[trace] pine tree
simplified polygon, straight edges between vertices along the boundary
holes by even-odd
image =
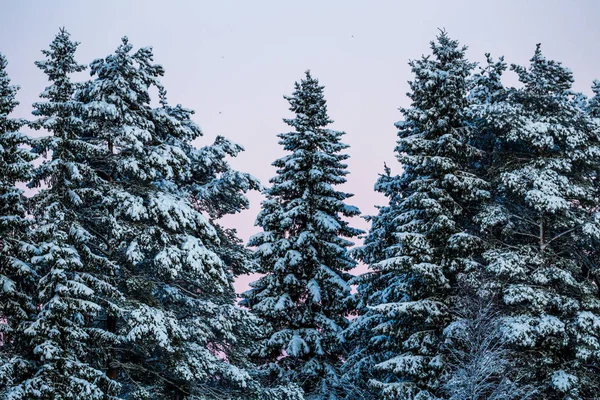
[[[10,80],[6,71],[7,61],[4,55],[0,54],[0,397],[6,398],[13,382],[18,381],[28,374],[33,366],[31,354],[24,338],[23,331],[35,313],[35,304],[33,298],[36,275],[29,262],[28,232],[31,221],[26,217],[27,203],[22,190],[17,188],[16,184],[28,181],[31,177],[33,155],[22,146],[30,145],[30,139],[18,131],[27,121],[8,117],[19,103],[15,99],[18,87],[10,84]]]
[[[334,185],[344,184],[347,167],[343,162],[349,156],[340,152],[348,147],[339,140],[344,133],[325,128],[332,122],[328,116],[322,86],[306,71],[306,78],[296,83],[293,95],[286,98],[295,117],[283,120],[295,131],[279,134],[280,143],[289,154],[273,163],[278,169],[276,176],[271,179],[272,186],[265,191],[266,196],[256,222],[264,231],[251,238],[249,244],[255,247],[259,270],[266,275],[250,285],[252,289],[244,294],[243,304],[268,323],[272,331],[261,343],[256,355],[260,363],[273,374],[274,378],[288,380],[302,386],[308,398],[331,399],[341,398],[344,388],[340,385],[338,368],[343,356],[337,338],[338,333],[348,325],[347,315],[351,306],[350,299],[349,272],[355,265],[347,250],[352,243],[347,239],[358,235],[360,231],[351,227],[342,217],[350,217],[360,214],[358,209],[343,202],[353,195],[335,190]]]
[[[250,268],[249,253],[241,245],[234,231],[221,227],[214,219],[247,208],[246,191],[258,188],[258,182],[250,175],[232,170],[225,158],[236,155],[243,149],[219,136],[213,145],[197,149],[190,143],[201,136],[200,128],[190,119],[194,111],[168,104],[160,79],[164,72],[162,66],[154,64],[151,47],[134,51],[126,36],[115,53],[92,63],[91,71],[95,79],[76,96],[83,104],[84,118],[89,134],[107,145],[110,155],[92,162],[94,170],[105,172],[109,187],[104,200],[112,218],[108,233],[119,245],[110,254],[120,268],[117,277],[125,302],[124,311],[114,314],[113,329],[121,340],[110,363],[114,376],[123,384],[123,396],[133,399],[299,398],[299,392],[291,387],[266,388],[260,385],[244,352],[260,333],[257,320],[246,311],[235,306],[235,295],[232,284],[235,275]],[[150,88],[158,90],[160,107],[151,106]]]
[[[597,177],[599,154],[597,127],[579,105],[581,98],[571,91],[573,74],[559,63],[545,58],[538,45],[528,68],[512,65],[511,69],[518,74],[522,87],[506,89],[504,94],[480,108],[478,115],[486,129],[494,134],[490,179],[495,187],[491,203],[477,219],[491,246],[485,254],[487,271],[495,280],[487,289],[499,293],[503,304],[502,330],[505,339],[519,354],[513,358],[514,367],[527,371],[527,383],[542,388],[536,399],[571,399],[592,398],[598,394],[598,373],[600,326],[600,305],[598,290],[591,278],[596,267],[589,257],[599,236],[597,209]]]
[[[404,286],[404,276],[392,270],[372,270],[352,279],[351,283],[357,285],[357,302],[355,307],[359,315],[341,335],[342,340],[350,345],[352,350],[342,368],[344,380],[350,389],[347,398],[374,399],[378,398],[378,393],[368,383],[377,377],[376,365],[392,357],[396,354],[380,342],[383,337],[375,337],[370,332],[382,323],[386,322],[385,317],[379,312],[368,312],[368,306],[388,303],[397,299],[397,294]],[[375,185],[375,190],[385,196],[388,200],[387,206],[377,206],[379,215],[362,217],[371,223],[371,228],[365,238],[362,246],[354,248],[352,252],[355,257],[368,265],[375,265],[386,258],[394,256],[394,249],[397,242],[396,231],[399,212],[399,205],[402,201],[401,189],[399,176],[393,174],[388,166],[384,164],[384,173],[380,175]]]
[[[30,187],[43,187],[33,198],[35,221],[35,229],[33,233],[38,249],[32,260],[39,277],[34,298],[39,310],[33,323],[25,330],[37,359],[36,370],[30,377],[12,388],[8,398],[15,399],[51,398],[64,399],[108,399],[116,390],[117,384],[106,377],[98,350],[98,341],[106,336],[93,325],[103,308],[118,296],[110,281],[116,267],[104,256],[92,222],[102,213],[102,181],[87,164],[88,159],[103,152],[102,148],[84,137],[79,104],[72,99],[78,84],[71,82],[70,75],[86,68],[76,62],[74,56],[78,43],[71,40],[68,32],[62,28],[44,53],[47,59],[35,63],[48,77],[51,84],[40,96],[46,100],[34,104],[34,114],[40,118],[32,123],[33,127],[51,132],[52,136],[42,138],[33,145],[36,153],[51,154],[50,159],[37,168]]]
[[[368,378],[373,397],[396,399],[433,399],[441,395],[441,384],[444,365],[443,349],[444,331],[453,319],[449,306],[454,303],[460,276],[478,268],[477,258],[482,244],[472,223],[472,217],[480,202],[490,196],[486,182],[473,173],[475,161],[481,152],[470,144],[470,127],[467,99],[470,72],[474,65],[465,59],[465,47],[461,47],[443,31],[431,45],[433,55],[409,62],[416,79],[410,82],[412,107],[401,110],[406,119],[396,124],[399,129],[397,153],[404,170],[398,178],[385,174],[375,187],[389,198],[389,206],[380,208],[379,215],[372,218],[372,228],[365,240],[365,247],[356,251],[357,256],[369,264],[372,271],[358,279],[358,310],[360,315],[344,336],[356,344],[346,369],[346,376],[364,390]]]

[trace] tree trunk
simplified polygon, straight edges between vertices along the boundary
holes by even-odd
[[[115,355],[113,350],[111,350],[108,362],[107,369],[107,377],[115,381],[117,377],[117,368],[114,366],[113,361],[115,359]],[[116,316],[107,313],[107,328],[108,332],[115,333],[116,331],[116,325],[117,321]]]

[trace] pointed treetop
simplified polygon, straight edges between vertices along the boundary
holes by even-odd
[[[74,55],[80,43],[70,39],[70,34],[63,26],[51,43],[49,51],[45,49],[41,51],[47,59],[43,61],[36,61],[35,64],[46,73],[51,81],[55,81],[67,74],[75,72],[80,72],[86,69],[85,65],[77,64],[75,60]]]
[[[388,163],[384,162],[384,172],[386,176],[390,176],[391,174],[391,168],[387,166],[387,164]]]
[[[284,95],[284,97],[290,104],[289,110],[296,114],[295,119],[284,119],[285,123],[295,128],[300,132],[311,131],[317,130],[323,128],[333,122],[329,117],[327,113],[327,105],[324,96],[324,86],[319,85],[318,79],[312,77],[309,69],[305,73],[305,78],[294,84],[295,90],[291,96]]]
[[[408,61],[415,78],[409,84],[411,91],[406,94],[412,101],[410,108],[400,108],[406,120],[396,126],[403,132],[401,136],[410,135],[418,131],[423,132],[428,132],[428,136],[436,136],[443,135],[456,128],[464,127],[464,115],[467,98],[465,94],[470,83],[468,79],[475,64],[467,60],[465,55],[466,46],[461,47],[458,41],[450,39],[444,30],[435,40],[431,42],[432,55],[424,55],[419,59]]]
[[[116,53],[128,53],[134,47],[129,42],[128,36],[124,36],[121,38],[122,44],[117,48]]]
[[[541,44],[537,43],[533,57],[530,60],[530,66],[528,68],[514,64],[511,65],[511,70],[515,71],[518,75],[520,80],[528,90],[539,92],[549,92],[559,94],[570,94],[570,90],[574,81],[573,74],[569,69],[563,66],[561,62],[546,59],[541,50]]]
[[[122,42],[117,48],[114,53],[107,56],[104,59],[100,58],[95,60],[90,64],[91,68],[91,75],[108,82],[113,92],[117,93],[122,100],[117,101],[137,102],[140,104],[150,104],[150,97],[147,91],[147,87],[154,86],[159,90],[159,100],[161,104],[166,104],[166,94],[160,81],[160,77],[164,75],[164,68],[159,64],[152,63],[154,57],[151,47],[143,47],[132,53],[133,46],[129,41],[128,37],[124,36],[121,40]],[[130,83],[128,87],[123,86],[119,82],[123,79]],[[106,98],[107,103],[115,103],[116,98]],[[132,79],[130,75],[136,75],[137,79]],[[137,93],[134,97],[132,90]]]
[[[8,62],[5,56],[0,52],[0,117],[7,115],[12,112],[19,103],[15,98],[16,93],[19,89],[19,86],[10,84],[10,78],[9,78],[6,70]]]
[[[507,68],[507,64],[504,60],[504,56],[500,56],[497,61],[494,60],[490,53],[485,53],[486,64],[479,67],[479,72],[472,77],[472,90],[469,96],[470,99],[476,102],[481,106],[490,103],[500,94],[504,92],[504,86],[501,80],[503,74]]]
[[[51,43],[48,50],[41,50],[47,59],[40,61],[36,61],[35,65],[43,71],[47,76],[52,85],[48,87],[41,93],[40,97],[48,99],[50,103],[62,103],[70,101],[77,87],[70,79],[70,74],[83,71],[87,68],[85,65],[78,64],[75,59],[75,55],[79,42],[70,40],[70,35],[65,28],[60,28],[59,32]],[[54,108],[52,104],[41,105],[39,102],[34,104],[33,115],[44,115],[48,113],[48,108]]]
[[[30,166],[19,162],[23,160],[27,162],[32,160],[31,156],[27,155],[27,151],[18,148],[18,144],[28,143],[27,137],[19,133],[15,133],[27,122],[23,119],[8,117],[20,103],[16,99],[16,94],[19,89],[18,85],[12,85],[6,69],[8,62],[4,55],[0,52],[0,143],[0,180],[0,185],[11,180],[11,175],[19,170],[22,173],[20,178],[27,176]],[[0,206],[0,211],[7,211],[7,209]],[[14,167],[20,165],[19,169]]]
[[[459,41],[451,39],[448,34],[448,33],[444,28],[438,30],[441,32],[436,37],[436,39],[430,42],[430,46],[433,53],[439,60],[443,62],[447,62],[456,58],[462,58],[464,54],[468,47],[466,46],[459,47],[460,45]]]

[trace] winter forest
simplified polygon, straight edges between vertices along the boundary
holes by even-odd
[[[289,130],[277,135],[285,157],[263,159],[277,170],[267,183],[229,164],[244,148],[222,136],[199,148],[191,142],[203,135],[191,109],[170,103],[162,78],[165,72],[150,47],[137,47],[124,36],[113,52],[86,64],[78,58],[78,40],[62,27],[35,64],[47,78],[29,119],[14,118],[20,87],[7,76],[8,59],[0,54],[0,399],[116,400],[183,399],[340,400],[365,399],[441,400],[600,399],[600,81],[591,82],[592,97],[573,90],[574,74],[560,62],[545,57],[543,46],[533,44],[529,64],[519,65],[487,53],[485,64],[467,60],[466,47],[441,28],[421,57],[410,60],[409,105],[398,110],[396,162],[383,164],[374,189],[385,199],[374,215],[364,215],[340,187],[350,172],[345,132],[331,129],[324,83],[309,69],[283,94],[291,113],[283,119]],[[249,208],[248,194],[256,190],[264,195],[256,216],[257,233],[247,243],[220,219]],[[236,293],[233,284],[239,276],[251,273],[258,277],[244,293]],[[508,86],[502,76],[514,72],[519,82]],[[361,217],[370,224],[367,232],[355,227]],[[366,266],[366,273],[355,273],[358,263]]]

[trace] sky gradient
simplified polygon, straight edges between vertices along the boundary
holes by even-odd
[[[385,201],[372,190],[385,161],[396,172],[401,169],[393,154],[396,137],[395,122],[402,118],[398,108],[409,106],[408,82],[412,77],[407,62],[429,52],[429,41],[444,27],[451,37],[468,46],[467,55],[471,61],[483,62],[487,51],[495,58],[504,54],[507,63],[527,64],[539,42],[546,57],[561,61],[575,73],[575,90],[589,94],[592,80],[600,77],[600,23],[600,2],[592,0],[402,1],[305,0],[301,2],[275,1],[196,1],[122,0],[88,1],[0,0],[0,50],[9,60],[8,72],[14,84],[22,86],[17,98],[21,103],[14,116],[29,118],[32,104],[47,84],[46,76],[34,66],[61,26],[66,27],[73,39],[81,42],[77,58],[83,64],[110,54],[119,45],[121,36],[127,35],[134,47],[153,46],[156,61],[166,68],[163,84],[167,87],[169,102],[196,110],[195,120],[205,132],[198,145],[211,144],[216,135],[222,135],[244,146],[246,151],[231,163],[235,168],[253,174],[266,184],[275,171],[270,162],[284,155],[275,134],[290,130],[280,119],[291,116],[283,94],[291,94],[294,81],[301,79],[306,68],[324,85],[333,128],[347,132],[343,140],[350,145],[349,177],[342,189],[355,194],[349,201],[366,214],[376,213],[374,206]],[[261,198],[258,193],[251,193],[251,210],[224,220],[226,225],[235,226],[244,241],[259,229],[253,226]],[[368,224],[356,217],[353,225],[368,230]],[[508,71],[504,83],[515,84],[515,74]],[[246,287],[248,279],[241,279],[236,285],[239,291]]]

